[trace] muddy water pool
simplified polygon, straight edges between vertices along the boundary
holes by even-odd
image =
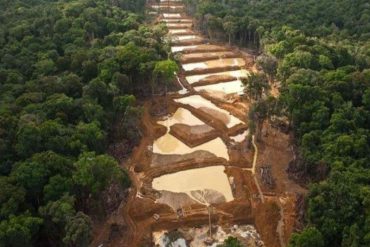
[[[154,190],[161,191],[168,191],[176,193],[184,193],[188,194],[192,199],[195,194],[191,192],[209,190],[216,191],[222,194],[225,198],[226,202],[232,201],[234,199],[227,175],[224,173],[225,167],[223,166],[210,166],[210,167],[191,169],[170,174],[164,175],[153,179],[152,186]]]
[[[164,13],[163,16],[165,18],[181,18],[181,14],[177,13]]]
[[[199,62],[183,64],[182,65],[185,71],[190,71],[196,69],[218,68],[219,68],[231,66],[238,66],[242,67],[245,66],[245,61],[241,58],[221,58],[219,59],[211,60],[203,62]]]
[[[153,153],[165,155],[181,155],[188,154],[192,153],[196,151],[207,151],[215,155],[215,156],[229,160],[228,150],[225,144],[221,138],[216,138],[210,141],[197,146],[192,148],[188,146],[182,142],[178,139],[167,132],[167,133],[154,141],[153,146]]]
[[[176,102],[187,105],[191,105],[190,106],[201,110],[207,114],[209,114],[208,110],[206,109],[210,109],[217,113],[221,116],[224,121],[225,125],[229,128],[231,128],[239,124],[243,123],[243,122],[234,116],[232,115],[227,111],[218,107],[210,101],[204,98],[199,95],[194,95],[190,96],[174,100],[176,101]]]
[[[171,52],[174,53],[184,51],[188,49],[191,49],[199,47],[196,45],[190,45],[188,46],[172,46],[171,48]]]
[[[198,118],[196,117],[188,110],[180,107],[176,111],[173,115],[166,118],[166,120],[160,121],[158,121],[158,124],[160,124],[164,126],[169,127],[175,124],[179,123],[189,125],[189,126],[204,125],[205,123]]]
[[[242,95],[244,92],[244,87],[241,81],[239,80],[234,80],[234,81],[219,83],[203,86],[194,87],[195,90],[199,92],[200,91],[204,90],[207,92],[212,93],[216,93],[221,92],[225,94],[235,94]]]
[[[190,85],[191,84],[201,81],[199,80],[201,80],[211,76],[232,76],[238,78],[244,78],[249,76],[249,72],[247,70],[241,69],[243,70],[237,70],[221,72],[214,73],[210,73],[199,75],[195,75],[187,76],[186,79]]]

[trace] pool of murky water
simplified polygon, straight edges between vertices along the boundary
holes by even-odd
[[[171,37],[173,41],[180,41],[189,40],[196,39],[200,39],[201,37],[197,35],[174,35]]]
[[[165,155],[181,155],[188,154],[192,153],[196,151],[207,151],[213,154],[217,157],[223,158],[229,160],[228,150],[225,144],[221,138],[216,138],[210,141],[197,146],[192,148],[188,146],[172,135],[168,132],[153,142],[153,153]]]
[[[230,128],[242,123],[244,123],[243,122],[234,116],[232,115],[227,111],[218,107],[210,101],[204,98],[199,95],[193,95],[179,99],[175,99],[175,101],[182,104],[189,105],[206,113],[207,114],[212,114],[218,119],[222,120],[228,128]],[[210,112],[210,110],[212,111],[214,112]],[[215,115],[217,114],[218,116]]]
[[[177,13],[163,13],[163,17],[166,18],[181,18],[181,14]]]
[[[204,125],[205,123],[198,118],[196,117],[188,110],[180,107],[176,111],[173,115],[167,117],[166,120],[160,121],[158,121],[158,124],[160,124],[164,126],[169,127],[175,124],[179,123],[189,125],[189,126]]]
[[[192,19],[187,19],[183,18],[181,19],[164,19],[160,20],[163,22],[170,23],[191,23],[193,22]]]
[[[220,92],[226,94],[235,94],[242,95],[244,92],[244,86],[240,80],[234,80],[234,81],[218,83],[204,86],[193,87],[197,91],[201,91],[203,90],[209,93],[218,93]]]
[[[224,171],[225,167],[223,166],[212,166],[208,167],[191,169],[170,174],[165,175],[155,178],[152,182],[152,186],[154,190],[161,191],[168,191],[176,193],[186,193],[189,197],[194,198],[195,192],[206,191],[215,191],[222,194],[227,202],[231,201],[234,199],[229,181],[227,176]],[[201,200],[204,198],[196,197],[195,200]]]
[[[190,45],[188,46],[172,46],[171,48],[171,52],[174,53],[184,51],[188,49],[191,49],[199,47],[196,45]]]
[[[219,52],[201,52],[197,53],[185,54],[183,56],[184,59],[200,59],[206,57],[212,56],[214,57],[218,57],[222,58],[224,56],[231,56],[236,54],[232,52],[227,52],[221,51]]]
[[[191,23],[166,23],[166,25],[169,29],[174,28],[191,28],[193,24]]]
[[[169,34],[178,34],[191,32],[191,30],[187,29],[171,29],[170,31],[169,29]]]
[[[163,5],[151,5],[151,8],[156,9],[176,9],[181,10],[185,7],[182,5],[169,5],[171,6]]]
[[[191,84],[201,81],[199,80],[201,80],[211,76],[232,76],[238,78],[244,78],[249,76],[249,72],[246,70],[242,69],[240,70],[226,71],[224,72],[210,73],[198,75],[195,75],[187,76],[186,79],[190,85]]]
[[[200,69],[219,68],[231,66],[241,66],[239,67],[245,66],[245,61],[241,58],[219,58],[221,59],[210,60],[208,61],[191,63],[183,64],[182,65],[185,71],[190,71],[196,69]]]

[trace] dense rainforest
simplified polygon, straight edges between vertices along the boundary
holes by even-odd
[[[119,167],[119,161],[137,142],[141,134],[137,126],[142,109],[134,102],[139,98],[150,93],[153,85],[159,81],[152,78],[165,75],[168,53],[168,48],[162,38],[166,31],[164,26],[147,26],[144,21],[145,0],[54,0],[1,0],[0,5],[0,199],[0,246],[88,246],[91,238],[93,221],[97,218],[102,217],[117,207],[130,183],[127,173]],[[117,146],[121,153],[115,153]]]
[[[127,172],[118,165],[140,139],[139,120],[141,109],[136,102],[160,86],[166,86],[177,65],[168,59],[168,46],[162,38],[166,31],[164,26],[149,26],[144,23],[145,0],[0,0],[0,246],[89,246],[94,222],[117,207],[130,183]],[[292,236],[289,245],[293,247],[332,246],[353,247],[370,246],[370,21],[370,4],[368,0],[259,0],[187,0],[189,13],[196,17],[198,29],[212,40],[221,40],[234,45],[256,49],[262,55],[257,58],[257,63],[270,79],[280,86],[281,93],[274,114],[288,119],[296,140],[298,158],[291,165],[289,172],[293,178],[309,187],[309,191],[303,228]],[[256,108],[260,116],[266,117],[261,106]]]
[[[260,67],[280,85],[279,113],[288,118],[295,135],[300,157],[289,169],[293,177],[308,184],[309,188],[305,218],[305,228],[293,235],[289,244],[293,247],[348,246],[370,246],[370,111],[370,3],[365,0],[298,0],[294,1],[284,0],[278,1],[264,0],[260,1],[248,0],[187,0],[189,12],[197,17],[198,29],[211,39],[228,41],[232,44],[257,48],[262,55],[257,60]]]

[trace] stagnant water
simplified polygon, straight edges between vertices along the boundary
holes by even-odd
[[[178,34],[191,32],[191,30],[187,29],[171,29],[170,31],[169,29],[169,34]]]
[[[195,75],[187,76],[186,79],[190,85],[191,84],[201,81],[199,80],[201,80],[211,76],[232,76],[238,78],[244,78],[249,76],[249,72],[248,71],[244,69],[239,69],[241,70],[226,71],[224,72],[210,73],[198,75]]]
[[[171,37],[172,41],[180,41],[189,40],[196,39],[200,39],[201,37],[197,35],[174,35]]]
[[[191,23],[193,22],[192,19],[161,19],[162,22],[171,23],[177,23],[175,22],[182,23]]]
[[[210,141],[192,148],[188,146],[182,142],[178,139],[167,132],[167,133],[154,141],[153,146],[153,153],[165,155],[181,155],[188,154],[192,153],[196,151],[207,151],[215,155],[215,156],[229,160],[228,150],[225,144],[221,138],[216,138]]]
[[[192,95],[190,96],[174,100],[182,104],[189,105],[202,111],[206,113],[207,114],[211,114],[215,116],[215,118],[222,120],[223,120],[224,124],[229,128],[231,128],[239,124],[242,124],[243,122],[234,116],[229,113],[229,112],[218,107],[210,101],[204,98],[199,95]],[[213,111],[214,112],[209,112],[209,109]],[[216,113],[218,116],[215,115]]]
[[[183,124],[190,126],[197,126],[202,125],[206,126],[206,124],[198,118],[194,116],[191,112],[185,109],[180,107],[176,111],[173,115],[162,121],[158,121],[157,123],[167,127],[167,133],[154,141],[153,146],[153,152],[158,154],[169,155],[176,155],[189,154],[199,150],[207,151],[219,157],[229,160],[228,150],[225,144],[221,138],[216,138],[210,141],[197,146],[192,148],[188,146],[175,137],[168,132],[171,126],[178,123]]]
[[[167,117],[166,120],[162,121],[158,121],[158,124],[160,124],[164,126],[169,127],[175,124],[179,123],[189,125],[189,126],[204,125],[205,123],[198,118],[196,117],[188,110],[180,107],[176,111],[173,115]]]
[[[165,18],[181,18],[181,14],[177,13],[164,13],[163,16]]]
[[[222,56],[235,56],[235,53],[226,51],[221,51],[219,52],[197,52],[188,54],[184,54],[183,53],[182,58],[187,59],[199,59],[209,56],[207,57],[211,56],[218,57],[222,58]]]
[[[166,23],[166,26],[169,28],[191,28],[193,24],[191,23]]]
[[[151,5],[151,8],[156,9],[163,9],[161,8],[165,9],[169,9],[168,8],[172,9],[176,9],[181,10],[185,7],[181,6],[177,6],[171,5],[173,6],[159,5]]]
[[[190,45],[188,46],[172,46],[171,48],[171,52],[174,53],[184,51],[188,49],[191,49],[199,47],[196,45]]]
[[[195,90],[198,91],[198,92],[203,90],[209,93],[218,93],[231,94],[235,94],[242,95],[244,92],[244,87],[241,81],[239,80],[234,80],[234,81],[219,83],[203,86],[194,87]]]
[[[224,172],[225,168],[224,166],[211,166],[209,167],[192,169],[178,172],[161,176],[156,178],[152,182],[152,186],[154,190],[161,191],[168,191],[176,193],[187,193],[192,199],[194,195],[192,192],[208,190],[216,191],[222,194],[225,198],[226,202],[232,201],[234,199],[228,177]]]
[[[245,62],[243,59],[239,58],[219,58],[221,59],[208,60],[208,61],[183,64],[182,65],[183,69],[186,71],[191,71],[197,69],[204,69],[219,68],[231,66],[241,66],[239,67],[245,66]]]

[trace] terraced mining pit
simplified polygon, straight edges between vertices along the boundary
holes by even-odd
[[[119,209],[99,229],[95,228],[96,236],[92,246],[165,246],[171,242],[177,246],[216,246],[229,236],[237,237],[245,246],[265,246],[270,247],[285,246],[294,228],[296,213],[295,205],[297,195],[306,191],[290,180],[285,170],[293,157],[290,135],[285,134],[265,123],[264,132],[260,141],[256,142],[253,136],[253,145],[248,145],[248,135],[247,114],[250,102],[243,97],[243,86],[240,78],[247,77],[250,70],[255,70],[253,60],[238,49],[221,44],[214,44],[193,30],[193,20],[185,14],[185,8],[181,0],[162,1],[148,3],[148,13],[157,15],[157,21],[166,23],[173,43],[172,52],[178,54],[178,61],[181,68],[177,82],[182,89],[167,96],[167,116],[155,116],[151,114],[158,105],[150,101],[145,103],[142,124],[143,137],[139,146],[135,148],[132,157],[121,165],[128,167],[133,184],[129,196]],[[262,183],[260,175],[260,166],[270,163],[276,184],[275,188],[271,189]],[[165,99],[158,97],[153,101]]]

